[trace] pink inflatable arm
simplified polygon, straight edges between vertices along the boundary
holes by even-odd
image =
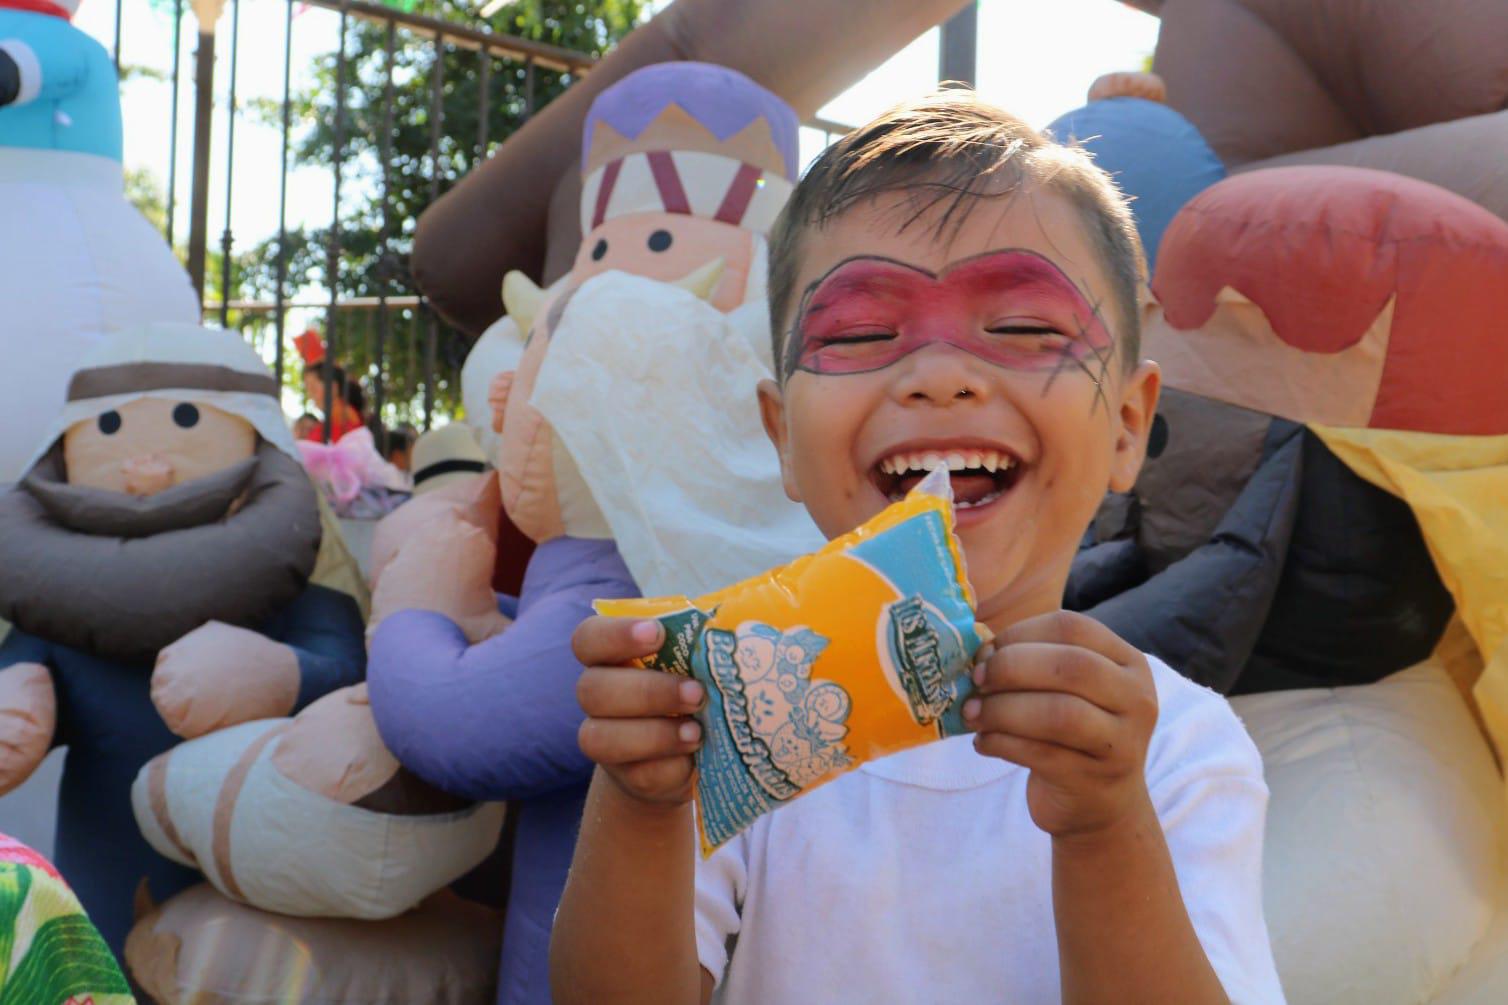
[[[51,747],[56,725],[56,700],[50,672],[46,666],[35,662],[20,662],[0,671],[0,795],[11,791],[30,777]]]

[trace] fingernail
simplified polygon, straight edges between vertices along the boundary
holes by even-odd
[[[962,708],[962,714],[965,719],[973,719],[977,717],[980,711],[981,703],[978,698],[971,698],[966,700]]]
[[[678,735],[681,741],[687,743],[695,742],[700,737],[701,731],[699,724],[694,721],[682,722],[678,729]]]
[[[661,627],[657,621],[646,620],[636,623],[631,630],[631,636],[634,641],[647,645],[659,642]]]
[[[975,684],[982,686],[985,680],[986,672],[986,664],[982,662],[975,665],[972,672],[972,678]]]
[[[699,707],[703,697],[703,689],[701,684],[695,681],[687,680],[679,684],[679,694],[683,704],[692,707]]]

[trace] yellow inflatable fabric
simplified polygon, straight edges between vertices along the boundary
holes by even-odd
[[[1461,681],[1464,661],[1480,656],[1481,666],[1471,690],[1501,764],[1508,758],[1508,436],[1454,436],[1360,428],[1339,428],[1314,424],[1309,426],[1341,460],[1360,477],[1407,502],[1416,517],[1439,574],[1456,602],[1459,617],[1476,646],[1476,654],[1463,653],[1458,645],[1450,662],[1452,675]]]

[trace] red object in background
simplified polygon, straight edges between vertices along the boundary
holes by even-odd
[[[1234,175],[1194,197],[1169,226],[1160,248],[1152,288],[1174,328],[1196,331],[1214,315],[1221,290],[1229,286],[1259,306],[1279,340],[1308,354],[1328,355],[1356,346],[1390,300],[1394,309],[1369,427],[1452,435],[1501,435],[1508,431],[1508,396],[1503,387],[1508,368],[1508,340],[1500,331],[1508,312],[1508,223],[1475,203],[1435,185],[1396,174],[1352,167],[1299,166],[1268,168]],[[1252,382],[1282,382],[1283,371],[1251,374]]]
[[[334,414],[331,424],[331,443],[337,442],[346,434],[365,425],[365,419],[347,402],[337,399],[334,403]],[[304,439],[313,442],[324,442],[324,424],[322,421],[305,435]]]
[[[315,330],[309,329],[294,338],[294,344],[306,366],[317,365],[326,358],[326,350],[323,340]]]
[[[520,594],[526,568],[535,548],[535,543],[518,529],[509,518],[505,508],[500,507],[497,541],[497,557],[492,583],[494,591],[515,596]]]
[[[73,14],[65,8],[48,0],[0,0],[0,9],[10,9],[42,14],[59,18],[71,22]]]

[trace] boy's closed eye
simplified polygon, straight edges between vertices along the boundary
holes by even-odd
[[[1108,344],[1110,335],[1074,283],[1050,260],[1030,251],[1007,249],[961,259],[938,273],[891,259],[862,257],[845,260],[811,287],[789,338],[792,369],[835,374],[882,370],[906,355],[935,342],[946,343],[1007,369],[1038,370],[1066,353],[1096,355]]]

